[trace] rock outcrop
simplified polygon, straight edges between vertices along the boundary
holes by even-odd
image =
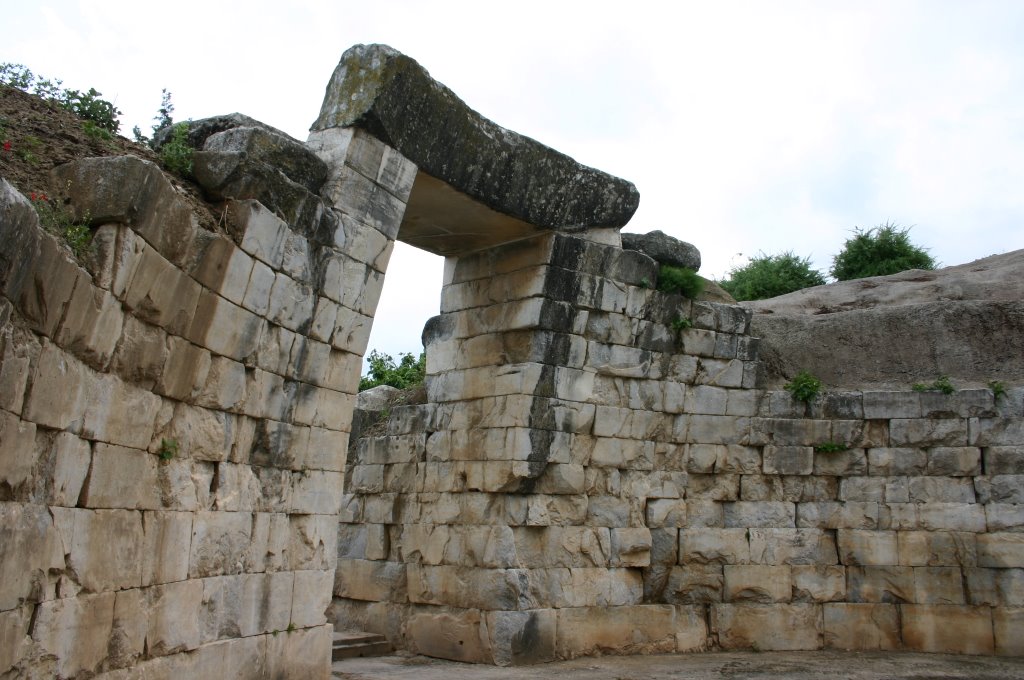
[[[962,386],[980,386],[994,380],[1010,383],[1024,382],[1024,249],[934,271],[912,270],[888,276],[859,279],[810,288],[768,300],[744,302],[743,306],[755,312],[751,331],[761,339],[762,384],[778,386],[801,370],[809,370],[830,386],[854,387],[880,386],[905,387],[946,375]]]

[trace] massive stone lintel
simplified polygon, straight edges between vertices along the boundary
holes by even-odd
[[[423,173],[439,179],[470,199],[502,215],[489,221],[510,234],[521,236],[537,228],[570,231],[594,228],[622,228],[638,207],[639,195],[634,184],[582,165],[566,155],[498,125],[475,112],[445,86],[434,80],[416,61],[385,45],[357,45],[344,52],[328,86],[320,115],[311,129],[315,132],[335,127],[357,126],[370,132],[414,162]],[[436,207],[413,211],[415,201],[411,199],[409,219],[420,245],[429,249],[430,238],[451,241],[453,224]],[[482,235],[474,234],[475,240],[500,242]],[[480,222],[474,222],[474,231],[480,231]],[[470,203],[463,198],[460,210]]]

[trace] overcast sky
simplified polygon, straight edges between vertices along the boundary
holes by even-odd
[[[1024,1],[810,2],[570,2],[521,0],[509,3],[370,0],[348,2],[320,0],[152,3],[105,1],[8,3],[2,61],[21,63],[74,89],[96,88],[121,109],[124,135],[136,124],[148,131],[164,88],[171,90],[178,120],[240,111],[304,140],[319,110],[326,84],[343,50],[355,43],[385,42],[412,57],[485,117],[638,185],[642,201],[626,231],[662,230],[697,246],[703,254],[702,275],[718,279],[752,255],[792,250],[825,273],[853,227],[869,228],[888,221],[912,227],[911,237],[947,266],[1024,246]],[[370,346],[389,352],[418,351],[421,325],[438,310],[442,259],[400,247],[391,262]]]

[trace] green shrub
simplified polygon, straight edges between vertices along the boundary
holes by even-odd
[[[784,385],[784,388],[791,393],[794,399],[808,403],[815,398],[820,391],[822,386],[821,381],[812,374],[806,371],[801,371],[789,382]]]
[[[935,260],[924,249],[912,244],[909,239],[909,228],[901,229],[898,225],[888,223],[863,232],[858,228],[854,230],[854,236],[846,240],[843,249],[834,258],[830,272],[833,277],[839,281],[892,274],[911,269],[933,270],[936,265]]]
[[[193,156],[194,150],[188,142],[189,125],[186,121],[173,126],[170,140],[160,148],[160,157],[164,167],[168,170],[186,178],[191,176],[193,167]]]
[[[845,444],[832,441],[827,441],[814,446],[814,450],[819,453],[833,453],[845,451],[849,449],[849,446]]]
[[[694,270],[686,268],[667,265],[661,265],[659,271],[657,290],[667,293],[677,293],[694,300],[703,291],[704,281]]]
[[[368,357],[369,375],[361,377],[359,389],[361,391],[382,385],[387,385],[401,389],[412,387],[423,383],[425,378],[425,353],[420,353],[418,360],[412,353],[403,353],[398,364],[390,355],[372,349]]]
[[[83,93],[76,90],[67,90],[60,102],[63,107],[74,113],[84,120],[93,122],[99,127],[112,133],[119,132],[119,122],[116,117],[122,113],[110,102],[100,98],[102,94],[91,87],[87,92]]]
[[[772,298],[805,288],[824,284],[825,280],[821,273],[811,268],[809,258],[800,258],[790,251],[774,255],[767,255],[763,253],[749,259],[747,264],[730,271],[727,279],[720,282],[721,287],[738,301]]]
[[[1003,382],[996,380],[991,380],[986,384],[993,393],[994,401],[998,403],[1001,398],[1006,396],[1006,387]]]

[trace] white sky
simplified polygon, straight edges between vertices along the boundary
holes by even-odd
[[[165,86],[173,93],[176,121],[239,111],[303,139],[319,110],[326,84],[342,52],[354,43],[384,42],[412,57],[484,116],[603,170],[635,182],[641,194],[640,207],[626,231],[662,230],[697,246],[703,254],[702,275],[718,279],[751,255],[793,250],[825,273],[854,226],[869,228],[888,221],[912,227],[911,238],[947,266],[1024,246],[1024,2],[1009,0],[694,2],[519,1],[511,3],[373,0],[334,2],[323,0],[158,3],[84,1],[7,3],[2,61],[20,63],[73,89],[97,88],[121,109],[124,135],[136,124],[148,132]],[[439,306],[441,258],[400,247],[392,259],[370,345],[392,354],[420,351],[419,332]]]

